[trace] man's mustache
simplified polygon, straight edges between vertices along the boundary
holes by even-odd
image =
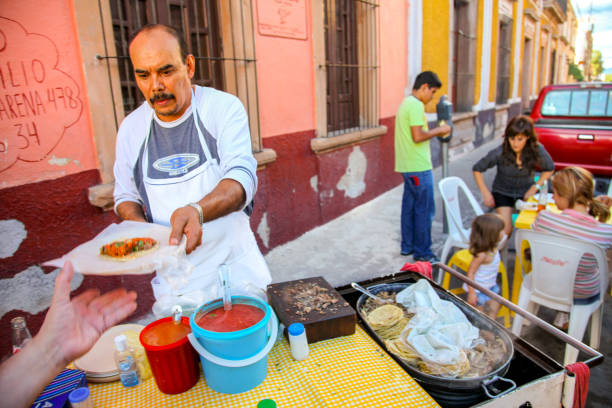
[[[161,93],[159,94],[155,94],[149,99],[152,105],[153,104],[159,100],[168,99],[175,99],[175,97],[173,94],[169,93]]]

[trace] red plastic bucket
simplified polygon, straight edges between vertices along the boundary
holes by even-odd
[[[198,365],[198,355],[190,343],[187,336],[171,344],[160,346],[146,344],[143,340],[143,335],[149,330],[161,323],[172,320],[172,317],[166,317],[151,323],[142,330],[140,336],[140,341],[145,349],[147,355],[154,379],[160,391],[167,394],[177,394],[187,391],[197,383],[200,371]],[[189,318],[184,316],[180,323],[189,327]]]

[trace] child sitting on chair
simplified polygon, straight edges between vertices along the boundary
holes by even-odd
[[[500,288],[496,281],[500,263],[500,254],[498,248],[502,246],[507,238],[504,232],[504,222],[502,218],[496,214],[490,213],[481,215],[475,218],[472,224],[471,230],[469,252],[474,256],[468,269],[467,276],[482,286],[498,294],[500,293]],[[500,306],[500,304],[471,286],[463,285],[468,294],[467,302],[484,312],[490,317],[495,320]]]

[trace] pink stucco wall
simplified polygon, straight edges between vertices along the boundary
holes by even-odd
[[[261,135],[266,137],[314,129],[314,75],[312,37],[311,9],[310,0],[297,0],[289,2],[263,1],[256,1],[255,28]],[[285,13],[290,13],[288,18],[280,18]]]
[[[314,75],[316,68],[313,59],[311,0],[293,0],[289,2],[277,2],[257,1],[255,17],[258,83],[260,110],[261,130],[263,138],[315,129]],[[380,118],[393,117],[403,97],[407,74],[407,0],[386,0],[380,3],[378,23],[379,33],[378,57],[380,69],[379,82],[379,94]],[[276,25],[277,33],[267,28],[272,16],[277,16]],[[293,19],[281,20],[282,9],[291,14]]]
[[[16,2],[0,1],[0,189],[50,179],[97,168],[79,50],[71,0],[58,0],[50,2],[35,0],[25,0]]]
[[[408,65],[407,58],[407,43],[408,29],[407,25],[408,13],[407,0],[384,0],[379,8],[379,25],[380,29],[379,46],[380,78],[380,118],[394,117],[398,107],[404,96],[404,90],[407,85],[407,71]]]

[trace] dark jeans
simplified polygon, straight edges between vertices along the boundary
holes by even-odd
[[[401,252],[413,252],[414,258],[428,258],[434,255],[431,249],[431,229],[433,220],[435,213],[435,208],[433,180],[433,172],[430,170],[419,172],[402,173],[404,181],[404,189],[402,201],[401,222]]]

